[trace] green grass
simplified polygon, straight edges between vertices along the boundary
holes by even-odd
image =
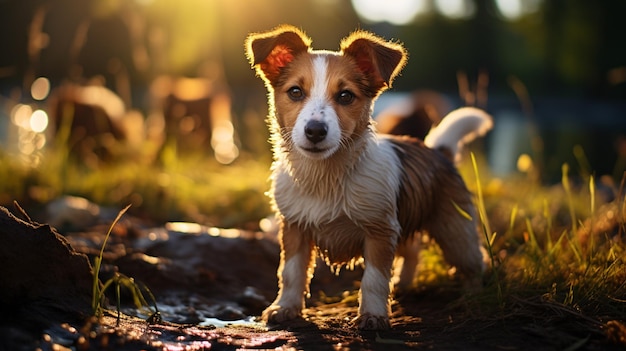
[[[602,324],[622,319],[626,313],[626,247],[624,242],[626,210],[624,200],[623,187],[611,189],[617,199],[605,204],[596,192],[596,180],[589,172],[577,186],[573,184],[568,164],[562,166],[562,183],[548,187],[523,179],[490,179],[481,181],[478,177],[479,173],[474,160],[476,186],[468,178],[468,183],[476,195],[478,207],[486,238],[486,245],[492,258],[492,276],[483,292],[476,297],[483,305],[493,305],[496,300],[502,313],[510,315],[522,305],[540,310],[550,317],[556,309]],[[490,191],[483,195],[483,187]],[[537,317],[542,318],[540,312],[535,312]]]
[[[477,161],[473,152],[471,155],[472,164],[474,171],[476,190],[475,189],[476,197],[477,210],[484,236],[484,241],[491,264],[491,268],[493,272],[493,282],[497,292],[497,298],[499,306],[503,305],[502,285],[500,281],[500,267],[496,261],[496,253],[494,250],[494,243],[497,236],[497,232],[492,232],[490,222],[486,212],[484,199]]]
[[[184,220],[222,227],[242,226],[257,221],[271,212],[264,192],[268,190],[269,161],[259,161],[243,157],[230,166],[219,165],[212,157],[196,155],[187,157],[164,156],[152,162],[123,158],[114,163],[102,164],[95,168],[86,166],[80,162],[68,162],[64,152],[52,152],[44,157],[38,166],[34,167],[0,151],[0,204],[7,205],[17,199],[27,207],[45,203],[65,194],[84,197],[100,205],[115,206],[122,204],[132,204],[131,214],[161,222],[172,220]]]
[[[102,316],[105,309],[105,294],[109,289],[114,288],[115,292],[117,319],[117,323],[119,326],[121,309],[121,288],[123,287],[129,291],[133,298],[134,304],[139,310],[153,306],[154,311],[149,311],[149,321],[155,321],[160,319],[160,313],[157,306],[155,298],[149,288],[142,283],[135,281],[135,279],[118,272],[115,272],[114,276],[108,280],[102,283],[99,276],[104,252],[107,242],[114,227],[130,207],[130,204],[120,211],[109,227],[102,244],[99,256],[95,257],[93,266],[92,303],[92,312],[94,316],[98,318]],[[152,304],[149,304],[143,295],[142,290],[148,294],[151,299]]]
[[[92,300],[92,311],[94,315],[99,316],[102,314],[102,303],[106,289],[117,279],[112,279],[108,281],[102,287],[99,277],[102,260],[105,248],[113,228],[123,215],[130,207],[130,205],[120,211],[110,226],[106,234],[101,247],[99,255],[95,258],[93,267]],[[119,280],[117,285],[119,288]],[[119,297],[119,290],[117,295]]]
[[[606,203],[597,188],[598,182],[591,172],[581,175],[571,175],[569,165],[563,165],[561,183],[547,186],[523,176],[500,179],[490,176],[482,158],[471,155],[471,161],[462,165],[461,172],[475,198],[485,246],[491,258],[491,270],[485,275],[485,289],[464,296],[460,303],[472,310],[471,314],[482,313],[481,318],[505,319],[517,317],[549,320],[555,316],[574,317],[608,332],[613,329],[619,335],[614,338],[626,337],[623,323],[626,312],[626,203],[624,199],[624,179],[621,186],[614,185],[610,190],[616,199]],[[436,244],[428,243],[421,253],[420,272],[417,281],[417,289],[428,289],[449,281],[448,268]]]

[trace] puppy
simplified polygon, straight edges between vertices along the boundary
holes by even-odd
[[[313,271],[316,252],[331,266],[353,265],[363,259],[364,272],[359,293],[359,312],[355,321],[360,329],[386,329],[390,327],[390,282],[392,265],[396,251],[413,252],[405,249],[414,232],[424,229],[438,242],[447,261],[468,278],[480,277],[484,267],[472,198],[454,165],[462,145],[491,128],[491,118],[479,109],[467,108],[454,111],[421,142],[417,139],[376,135],[371,116],[373,102],[381,92],[388,88],[406,62],[407,53],[400,44],[386,41],[368,32],[358,31],[342,40],[339,52],[311,50],[311,39],[295,27],[285,25],[268,32],[250,34],[245,43],[247,56],[269,91],[269,125],[274,156],[269,194],[279,222],[279,237],[281,248],[278,297],[262,314],[268,323],[282,323],[301,316]],[[404,261],[415,263],[416,257]]]

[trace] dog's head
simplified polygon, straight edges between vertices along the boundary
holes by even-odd
[[[392,81],[404,65],[407,56],[406,51],[400,44],[386,41],[370,33],[362,31],[354,32],[342,41],[339,52],[311,50],[311,40],[303,32],[292,26],[281,26],[272,31],[248,35],[246,42],[246,53],[257,73],[265,82],[270,94],[270,119],[283,141],[303,155],[312,159],[325,159],[331,156],[342,146],[358,138],[369,129],[372,102],[382,91],[391,86]]]

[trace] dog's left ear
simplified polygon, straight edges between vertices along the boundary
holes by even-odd
[[[246,50],[246,54],[252,66],[256,68],[257,74],[267,82],[274,86],[283,69],[299,54],[308,50],[312,41],[301,31],[295,27],[288,25],[282,25],[269,32],[250,34],[247,38],[245,44]]]
[[[356,62],[360,70],[365,74],[376,94],[391,86],[393,80],[399,73],[404,66],[408,56],[405,48],[401,44],[384,40],[368,32],[362,31],[358,31],[345,38],[341,43],[341,49],[344,55],[352,57]]]

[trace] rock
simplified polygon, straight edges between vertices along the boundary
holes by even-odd
[[[29,223],[15,217],[5,207],[0,207],[0,282],[0,320],[0,324],[9,322],[13,325],[19,325],[35,333],[54,323],[63,322],[80,322],[91,313],[92,269],[86,256],[75,251],[65,238],[48,225],[33,222]]]
[[[46,221],[53,227],[61,230],[65,229],[78,230],[82,230],[97,223],[100,215],[100,210],[99,206],[84,198],[72,196],[63,196],[49,203],[46,207]]]

